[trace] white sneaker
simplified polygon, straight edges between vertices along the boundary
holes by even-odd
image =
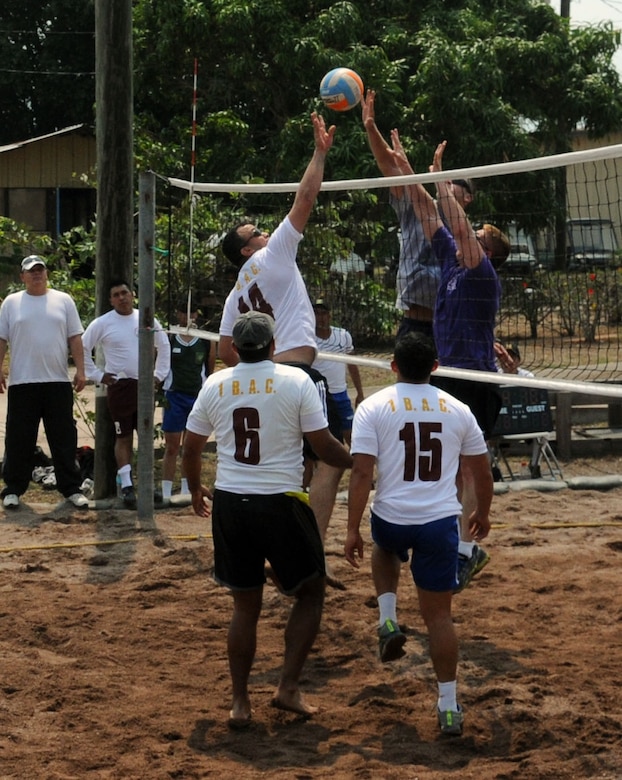
[[[6,494],[3,499],[3,504],[4,508],[15,508],[19,506],[19,498],[17,494]]]
[[[69,496],[66,500],[70,502],[74,507],[79,508],[87,508],[89,503],[87,498],[81,493],[77,492]]]

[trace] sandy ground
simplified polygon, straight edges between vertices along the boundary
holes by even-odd
[[[247,732],[231,732],[226,725],[231,696],[225,646],[231,597],[213,583],[210,526],[183,507],[156,513],[153,523],[138,528],[136,513],[125,511],[80,511],[38,503],[0,517],[0,652],[2,659],[0,695],[0,779],[167,778],[280,778],[348,780],[374,778],[622,778],[620,671],[622,667],[622,599],[619,592],[622,557],[622,488],[600,491],[563,489],[555,492],[513,491],[495,497],[489,549],[493,560],[466,591],[455,598],[454,612],[461,643],[459,690],[467,721],[462,738],[441,738],[435,719],[436,689],[410,575],[404,568],[398,613],[408,637],[406,657],[385,666],[378,661],[375,632],[377,614],[367,555],[359,572],[344,562],[345,503],[339,501],[329,531],[327,554],[347,590],[328,590],[321,630],[306,667],[303,682],[304,696],[321,711],[308,721],[269,707],[279,673],[283,630],[291,601],[266,585],[256,661],[251,678],[254,723]],[[620,473],[620,460],[576,464],[576,473]]]

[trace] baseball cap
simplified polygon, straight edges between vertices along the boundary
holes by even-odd
[[[238,349],[245,350],[258,350],[267,346],[273,338],[274,328],[274,321],[271,316],[262,312],[255,311],[251,311],[243,314],[237,318],[233,327],[232,336],[233,342]]]
[[[44,259],[37,255],[30,255],[22,260],[21,267],[21,271],[27,271],[31,270],[34,266],[38,265],[42,265],[46,268],[46,263]]]
[[[319,299],[312,303],[313,308],[328,311],[330,311],[330,307],[323,299]]]

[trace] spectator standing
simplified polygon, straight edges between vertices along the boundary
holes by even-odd
[[[162,463],[162,495],[165,499],[171,497],[177,461],[188,416],[204,381],[215,369],[216,347],[209,340],[183,333],[170,335],[171,369],[164,383],[165,401],[162,425],[165,443],[165,450]],[[193,299],[190,303],[190,322],[188,318],[188,299],[180,299],[177,304],[176,311],[177,324],[182,328],[193,327],[198,311],[198,307]],[[186,478],[182,467],[181,478],[181,494],[186,496],[189,492]]]
[[[115,443],[114,452],[124,505],[131,509],[136,508],[136,496],[132,478],[133,432],[137,429],[139,348],[139,310],[134,307],[134,296],[126,280],[117,279],[110,282],[109,301],[112,309],[91,322],[83,335],[84,357],[87,378],[106,386],[108,407],[115,429]],[[156,389],[160,386],[170,371],[170,348],[168,340],[158,321],[154,317],[154,336],[156,355],[154,378]],[[93,351],[100,346],[104,357],[104,369],[98,368],[93,359]]]
[[[237,319],[232,330],[232,343],[240,361],[207,378],[187,422],[183,459],[195,512],[205,518],[210,514],[205,499],[213,499],[214,576],[218,583],[232,590],[233,608],[227,643],[233,692],[229,726],[242,729],[250,724],[251,714],[248,681],[256,650],[257,624],[261,609],[266,559],[283,591],[295,598],[285,630],[285,651],[280,681],[271,704],[308,717],[317,710],[303,699],[299,685],[300,674],[320,625],[325,589],[324,553],[318,527],[302,488],[303,466],[303,433],[321,458],[340,470],[351,465],[350,453],[329,432],[321,401],[310,378],[297,368],[273,363],[275,322],[268,314],[248,311]],[[201,485],[201,456],[207,437],[214,432],[218,458],[214,493]]]
[[[7,296],[0,307],[0,392],[5,392],[7,383],[2,367],[10,345],[10,364],[3,478],[6,486],[1,493],[5,509],[19,507],[19,498],[27,489],[31,478],[39,424],[43,422],[55,472],[57,489],[77,508],[88,507],[88,500],[80,491],[81,479],[76,460],[77,446],[77,432],[73,412],[73,388],[79,393],[85,386],[85,377],[81,335],[83,330],[75,304],[68,294],[48,287],[48,276],[45,260],[37,255],[31,255],[22,260],[20,277],[25,289]],[[71,382],[68,373],[68,349],[77,369]]]
[[[493,486],[486,443],[475,418],[467,406],[429,383],[431,373],[438,365],[433,341],[422,333],[409,333],[397,342],[391,368],[397,373],[397,383],[373,394],[360,405],[355,414],[351,448],[353,457],[348,506],[348,529],[344,552],[349,563],[358,568],[364,545],[359,529],[377,468],[376,492],[371,507],[371,527],[373,543],[371,562],[379,609],[378,635],[380,660],[388,662],[404,655],[405,634],[400,629],[397,617],[396,598],[401,562],[407,562],[411,550],[410,568],[417,590],[420,612],[428,631],[430,654],[438,683],[437,716],[441,732],[450,735],[462,734],[463,712],[457,700],[458,641],[451,615],[452,595],[457,585],[460,503],[457,495],[456,480],[458,469],[469,472],[476,487],[475,505],[469,519],[472,534],[479,540],[488,535]]]
[[[337,407],[341,424],[341,430],[345,443],[350,444],[352,423],[354,412],[347,388],[347,372],[356,390],[355,407],[365,398],[359,368],[354,364],[347,364],[325,358],[316,358],[312,366],[326,378],[329,391]],[[322,300],[317,300],[313,305],[316,323],[315,334],[318,352],[341,354],[350,354],[354,351],[354,347],[351,334],[345,329],[337,327],[331,325],[331,311],[327,303]]]

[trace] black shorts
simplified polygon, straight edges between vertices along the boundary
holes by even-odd
[[[343,443],[342,424],[338,406],[329,390],[326,378],[316,369],[306,364],[297,362],[288,362],[283,364],[302,369],[311,378],[314,383],[323,402],[324,410],[328,423],[328,427],[333,436],[340,442]],[[305,458],[310,458],[314,460],[319,460],[305,437],[303,451]]]
[[[323,546],[315,517],[308,503],[290,494],[240,495],[216,489],[214,493],[212,512],[212,526],[214,550],[214,577],[217,582],[233,590],[247,590],[259,588],[265,583],[264,565],[267,559],[285,594],[294,594],[306,581],[325,576],[325,562]]]
[[[498,385],[450,377],[442,377],[432,373],[431,384],[449,393],[464,403],[468,405],[475,417],[487,441],[491,437],[502,403],[501,396]]]

